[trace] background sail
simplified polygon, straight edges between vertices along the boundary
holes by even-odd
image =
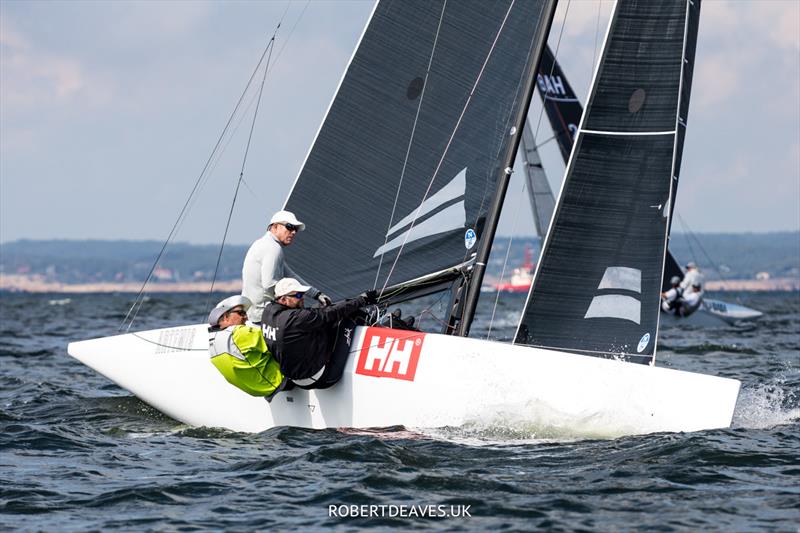
[[[537,235],[544,239],[555,207],[555,199],[551,189],[539,155],[530,122],[526,121],[523,131],[522,141],[520,146],[524,167],[524,175],[527,182],[527,188]]]
[[[667,225],[671,210],[670,191],[676,152],[676,125],[679,108],[688,1],[669,0],[642,2],[621,0],[617,5],[557,208],[515,342],[601,356],[615,356],[647,363],[654,353]],[[699,14],[699,2],[695,2],[691,16]],[[688,29],[696,32],[696,21]]]
[[[549,47],[545,46],[542,55],[537,80],[538,91],[565,164],[568,160],[583,111],[581,104]],[[543,239],[546,235],[555,205],[555,200],[540,159],[531,124],[528,119],[524,128],[521,148],[525,166],[525,176],[537,234]]]
[[[286,251],[289,263],[302,277],[337,298],[350,296],[369,288],[401,283],[463,263],[475,251],[464,246],[468,228],[479,233],[491,198],[514,115],[523,100],[522,80],[536,37],[543,29],[543,1],[390,1],[379,2],[285,206],[307,224],[307,231]]]
[[[583,111],[581,104],[548,45],[543,52],[537,79],[538,91],[559,147],[560,152],[564,161],[568,161]]]

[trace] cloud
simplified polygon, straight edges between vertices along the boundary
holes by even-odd
[[[697,58],[695,87],[700,89],[695,95],[699,104],[721,110],[730,106],[730,100],[752,96],[754,81],[758,83],[757,77],[770,77],[772,87],[783,87],[782,93],[790,97],[797,92],[796,67],[800,57],[800,2],[762,0],[757,2],[725,1],[706,2],[702,4]],[[772,98],[780,98],[780,92],[776,91]]]
[[[766,43],[773,47],[796,53],[800,50],[800,2],[793,0],[764,0],[745,2],[727,0],[723,1],[703,2],[701,12],[701,34],[707,32],[713,35],[715,39],[721,39],[729,42]]]
[[[104,84],[88,75],[82,64],[75,59],[39,49],[20,31],[12,27],[6,16],[0,19],[0,51],[2,58],[0,82],[3,114],[7,117],[64,105],[70,101],[80,100],[86,103],[96,103],[107,100],[108,90]]]

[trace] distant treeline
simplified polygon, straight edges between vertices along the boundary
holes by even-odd
[[[44,240],[22,240],[0,244],[0,273],[38,275],[50,280],[66,283],[144,281],[164,243],[155,241]],[[708,278],[751,279],[763,271],[774,277],[800,277],[800,232],[777,232],[765,234],[697,234],[690,237],[685,234],[673,234],[670,245],[671,252],[682,265],[691,260],[699,264]],[[219,251],[219,246],[176,243],[167,247],[155,270],[154,282],[207,280],[213,277]],[[505,263],[506,271],[523,264],[526,246],[531,248],[534,260],[538,255],[540,244],[538,237],[498,237],[495,241],[487,275],[499,277]],[[248,247],[241,245],[225,246],[217,275],[218,280],[237,279],[241,274],[242,262]]]
[[[49,279],[65,283],[78,283],[112,281],[143,281],[149,274],[164,244],[156,241],[49,240],[21,240],[0,245],[0,272],[11,274],[39,274]],[[168,246],[159,261],[155,273],[154,281],[184,281],[212,279],[219,252],[219,246],[176,243]],[[248,246],[231,245],[225,247],[220,263],[217,280],[234,279],[241,276],[242,262]]]

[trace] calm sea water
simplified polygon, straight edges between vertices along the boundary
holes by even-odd
[[[658,362],[664,366],[738,378],[744,384],[731,429],[682,434],[660,434],[605,440],[562,439],[520,422],[431,430],[397,427],[369,431],[276,429],[253,435],[216,429],[187,427],[158,412],[66,355],[67,342],[116,333],[130,302],[130,295],[0,295],[0,529],[35,531],[137,530],[240,530],[399,527],[444,530],[651,530],[798,531],[800,520],[800,293],[724,295],[768,314],[751,328],[669,329],[662,331]],[[208,295],[152,296],[134,329],[147,329],[202,320]],[[496,309],[491,336],[510,338],[524,297],[505,297]],[[488,331],[492,298],[485,298],[473,333]],[[362,504],[373,517],[329,516],[332,505],[339,516]]]

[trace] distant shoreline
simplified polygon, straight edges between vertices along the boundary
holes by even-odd
[[[82,293],[138,293],[142,287],[141,282],[105,282],[74,284],[68,284],[45,280],[38,276],[15,275],[0,275],[0,292],[77,294]],[[800,291],[800,278],[776,278],[763,280],[748,279],[742,280],[715,280],[706,282],[706,289],[710,292],[747,292]],[[146,293],[174,293],[207,292],[212,288],[209,281],[201,282],[158,282],[149,284]],[[241,293],[241,280],[217,281],[214,285],[214,291],[236,294]]]

